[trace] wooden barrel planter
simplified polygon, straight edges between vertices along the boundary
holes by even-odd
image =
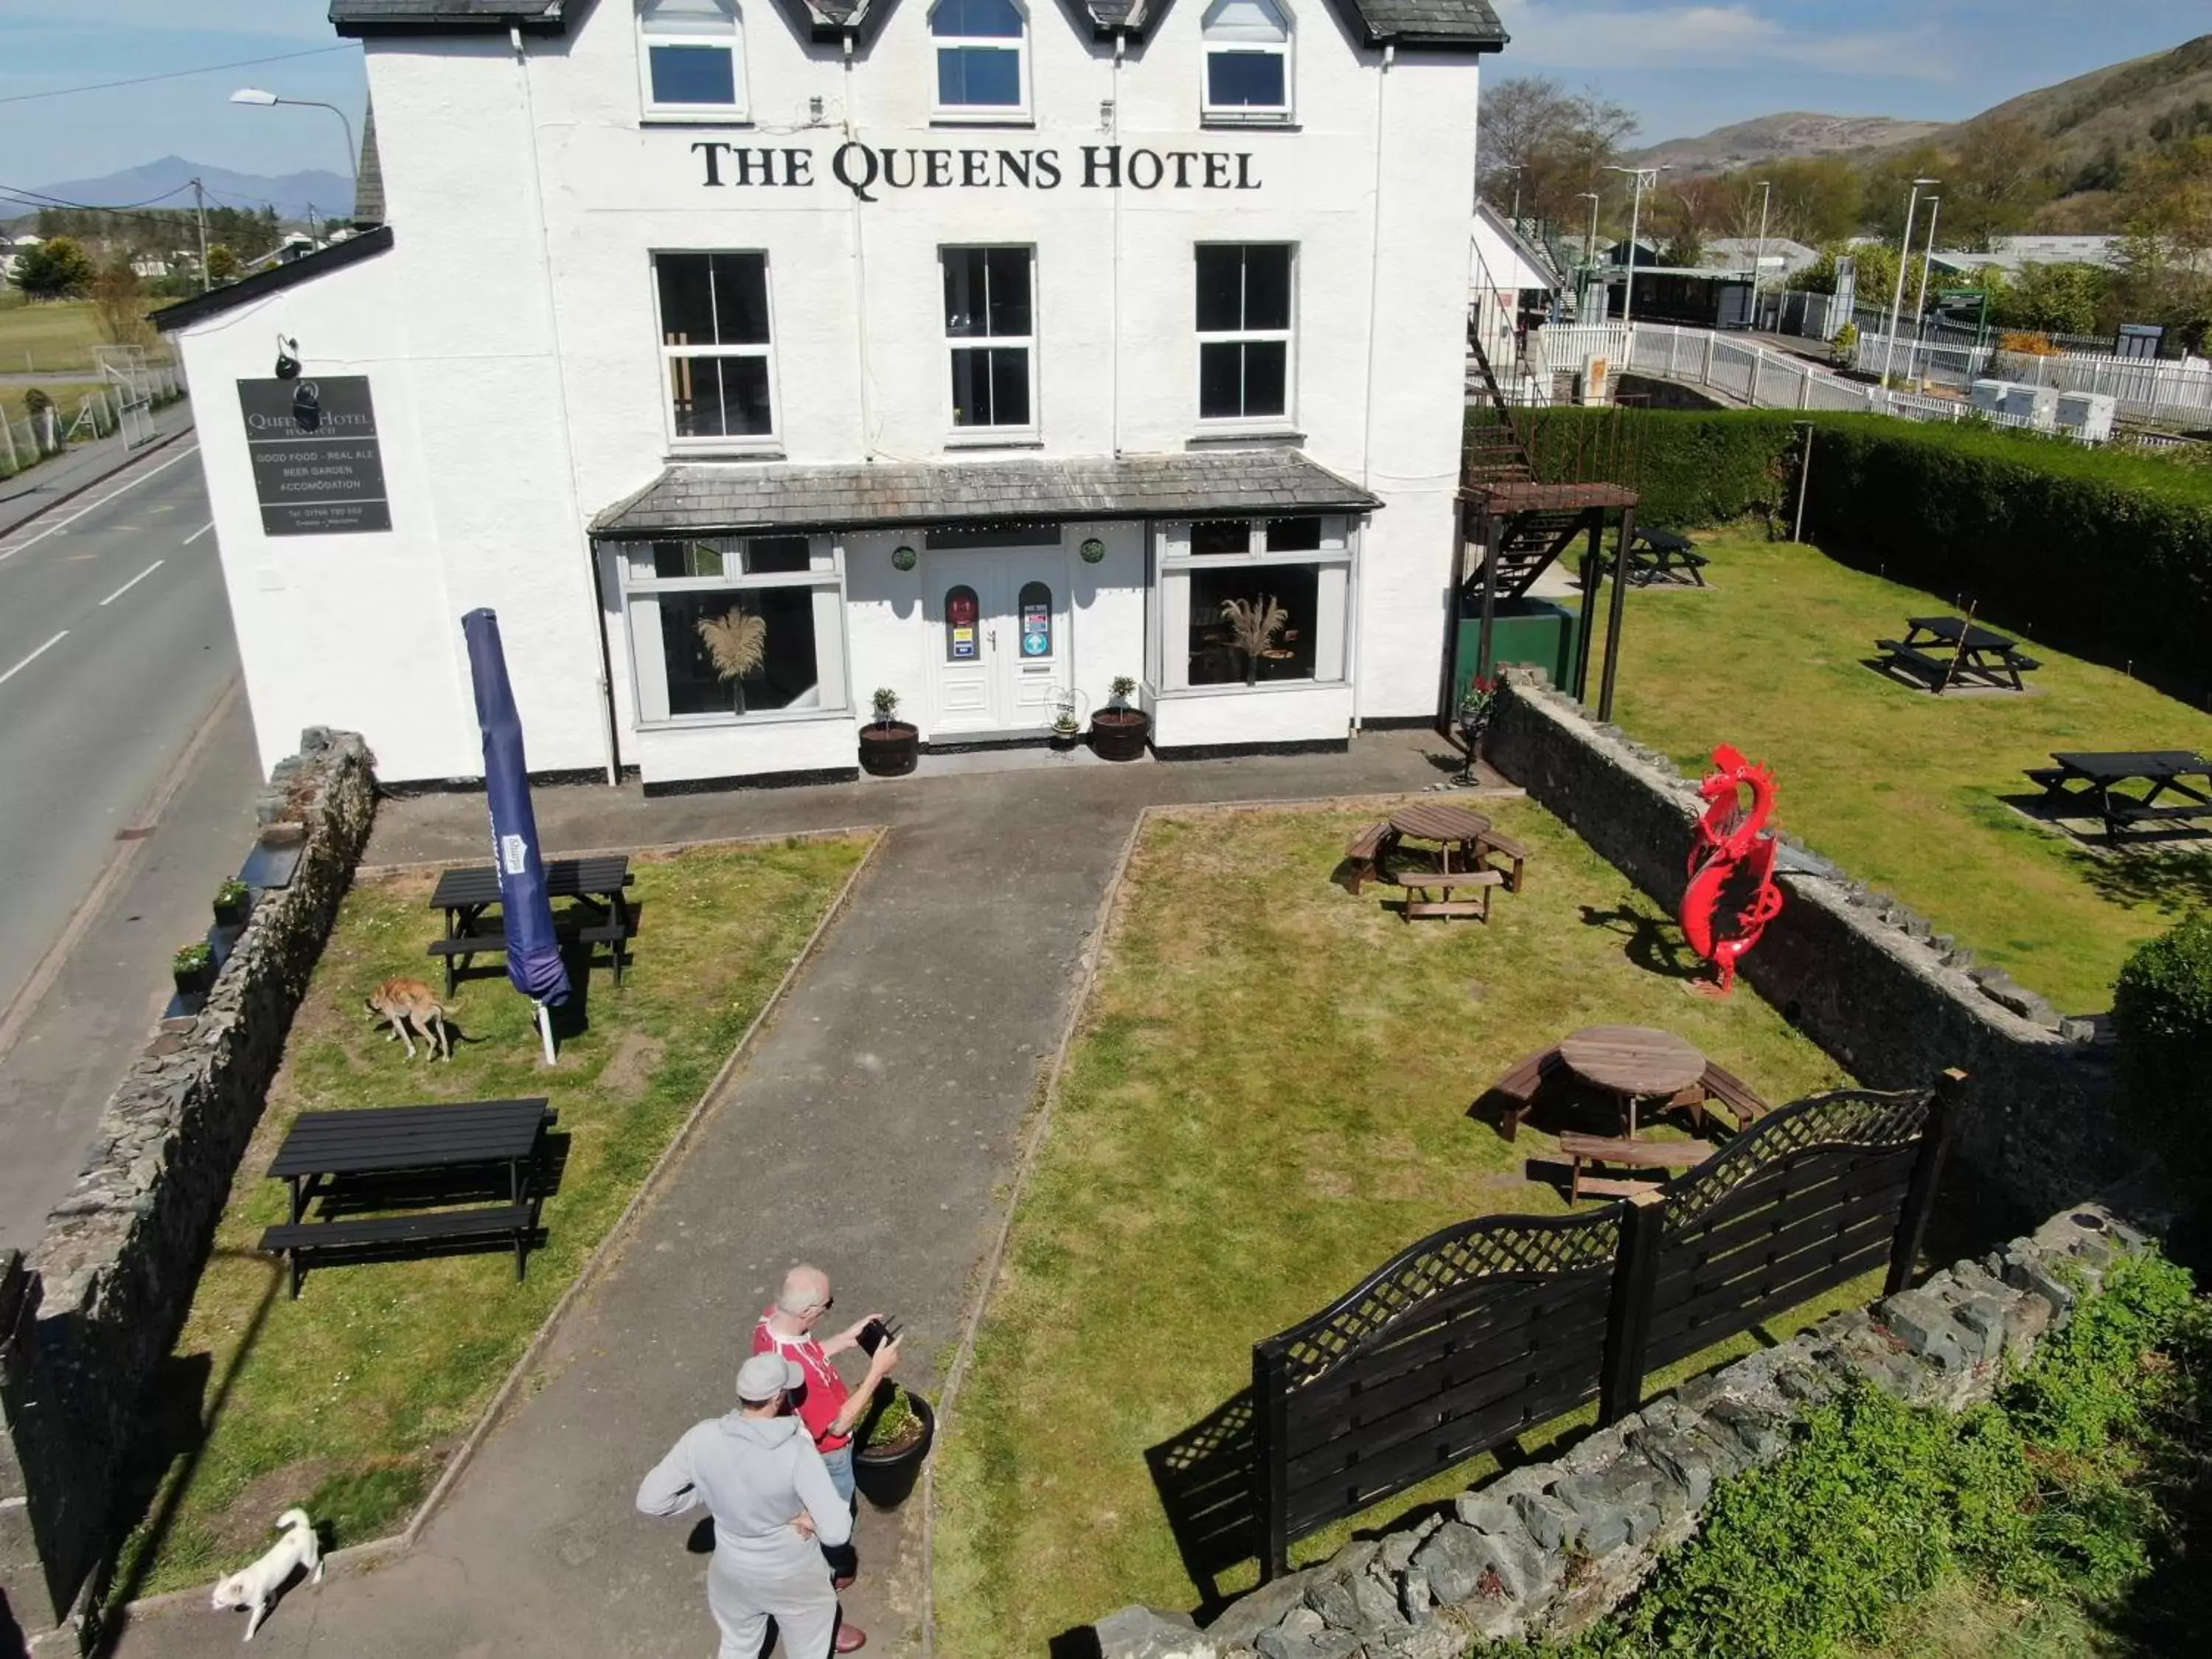
[[[1093,750],[1101,759],[1120,762],[1139,760],[1146,751],[1152,717],[1142,709],[1110,708],[1098,711],[1092,715],[1091,733]]]
[[[935,1437],[934,1413],[925,1398],[909,1391],[907,1397],[920,1423],[918,1431],[900,1436],[888,1443],[860,1444],[854,1455],[854,1481],[858,1489],[877,1509],[895,1509],[912,1493]]]
[[[902,776],[915,769],[918,750],[918,727],[902,721],[872,722],[862,726],[859,734],[860,764],[871,776]]]

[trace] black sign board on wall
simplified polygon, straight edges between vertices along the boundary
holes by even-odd
[[[241,380],[237,383],[264,533],[272,537],[389,531],[391,521],[368,377],[303,377],[295,380]]]

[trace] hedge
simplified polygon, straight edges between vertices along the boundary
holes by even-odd
[[[1806,514],[1806,537],[1829,552],[1937,593],[1977,601],[1980,616],[2029,630],[2051,644],[2103,660],[2168,665],[2200,681],[2212,629],[2212,471],[1981,425],[1917,423],[1881,415],[1811,416],[1815,432]],[[1785,523],[1795,512],[1796,416],[1786,411],[1645,412],[1625,416],[1639,431],[1641,521],[1680,527],[1723,522],[1770,503]],[[1621,412],[1559,408],[1525,411],[1540,472],[1563,477],[1576,449],[1577,422],[1621,422]]]
[[[2119,1044],[2124,1106],[2136,1125],[2177,1171],[2197,1173],[2212,1167],[2203,1138],[2208,1115],[2212,1115],[2212,915],[2195,915],[2138,947],[2124,967],[2116,986],[2113,1016]]]

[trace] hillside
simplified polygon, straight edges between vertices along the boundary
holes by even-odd
[[[1669,140],[1632,154],[1626,160],[1634,166],[1667,166],[1688,174],[1713,173],[1779,161],[1893,148],[1927,140],[1950,131],[1947,124],[1882,117],[1855,117],[1790,111],[1731,125],[1698,137]]]
[[[352,179],[324,170],[307,170],[278,176],[246,174],[169,155],[152,162],[97,178],[40,185],[27,193],[89,207],[125,207],[162,198],[158,204],[166,209],[190,209],[193,198],[186,185],[195,176],[204,180],[209,205],[253,209],[272,203],[282,219],[304,221],[311,206],[324,216],[344,216],[352,211]],[[35,208],[15,202],[9,210],[22,209],[26,216],[35,217]]]

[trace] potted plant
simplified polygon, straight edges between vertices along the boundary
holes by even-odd
[[[1474,767],[1481,757],[1482,740],[1495,711],[1498,684],[1496,679],[1477,676],[1472,678],[1462,694],[1455,712],[1455,724],[1465,744],[1466,763],[1457,781],[1471,784],[1475,781]]]
[[[860,728],[860,757],[862,769],[874,776],[899,776],[912,772],[917,762],[918,729],[913,725],[894,719],[900,701],[897,693],[890,688],[878,688],[872,698],[876,720]]]
[[[177,950],[173,958],[173,977],[177,993],[180,997],[188,998],[204,995],[211,988],[216,974],[212,948],[203,940]]]
[[[234,927],[243,926],[252,908],[252,890],[242,881],[232,878],[222,882],[215,893],[213,905],[214,919],[219,927]]]
[[[1860,343],[1860,331],[1855,322],[1846,322],[1838,331],[1832,341],[1832,361],[1836,367],[1848,369],[1855,365]]]
[[[916,1484],[934,1437],[934,1413],[925,1399],[896,1384],[885,1382],[855,1436],[854,1480],[858,1488],[876,1507],[891,1510],[905,1500]]]
[[[1051,746],[1057,750],[1071,750],[1079,739],[1080,722],[1075,694],[1072,690],[1063,690],[1055,694],[1055,714],[1051,727]]]
[[[766,629],[765,619],[734,606],[721,616],[702,618],[695,627],[711,659],[718,678],[732,687],[735,714],[746,714],[744,680],[758,676],[764,662]]]
[[[1221,617],[1228,624],[1233,646],[1244,658],[1247,687],[1255,685],[1260,661],[1269,653],[1277,649],[1290,616],[1273,596],[1258,595],[1252,599],[1233,599],[1222,601]]]
[[[1125,676],[1115,678],[1110,684],[1109,705],[1092,716],[1091,734],[1093,750],[1103,759],[1113,761],[1133,761],[1144,756],[1152,724],[1149,714],[1130,705],[1128,700],[1137,690],[1136,680]]]

